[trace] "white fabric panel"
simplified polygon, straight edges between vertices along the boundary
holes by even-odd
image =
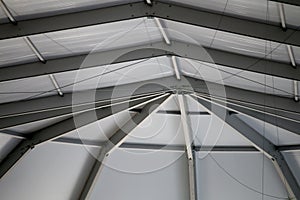
[[[47,143],[36,147],[32,150],[10,171],[1,179],[0,188],[1,198],[6,200],[23,199],[38,199],[51,200],[55,199],[59,200],[72,199],[78,199],[81,189],[94,161],[89,152],[85,148],[81,146],[57,144],[58,143]],[[99,149],[92,149],[95,153]]]
[[[161,106],[159,110],[165,110],[170,111],[168,110],[175,111],[180,111],[178,100],[176,95],[171,95],[171,97]],[[198,112],[202,111],[206,111],[206,109],[192,98],[190,96],[186,95],[187,107],[187,111]]]
[[[290,168],[298,183],[299,185],[300,183],[300,175],[299,171],[300,165],[300,151],[292,151],[288,152],[283,152],[284,157],[286,160]]]
[[[277,6],[275,2],[270,2],[272,1],[267,2],[267,0],[253,0],[249,1],[245,0],[203,0],[200,1],[196,0],[187,0],[183,3],[191,6],[196,7],[200,9],[204,9],[209,10],[214,12],[223,13],[223,12],[229,15],[233,15],[241,18],[252,19],[265,22],[280,22],[279,14],[277,10]],[[170,0],[171,2],[182,3],[182,1],[178,0]]]
[[[155,144],[172,145],[185,144],[183,132],[180,115],[169,114],[159,113],[153,113],[149,116],[127,136],[126,142],[131,143],[138,143]],[[180,110],[178,106],[178,103],[175,95],[170,96],[157,110],[169,110],[176,111]],[[198,110],[193,110],[194,112]]]
[[[153,113],[147,118],[137,127],[133,130],[126,140],[126,142],[131,143],[138,143],[155,144],[172,145],[185,144],[183,132],[180,115],[169,114],[157,113]],[[173,95],[161,105],[158,110],[168,110],[177,111],[181,109],[179,109],[176,95]],[[204,111],[204,109],[198,106],[196,102],[189,98],[187,98],[188,107],[188,111]]]
[[[116,200],[120,199],[125,200],[139,199],[148,200],[164,200],[168,199],[177,200],[189,199],[187,162],[185,156],[182,156],[182,153],[174,152],[131,150],[126,151],[120,150],[115,150],[110,156],[106,165],[101,172],[100,176],[98,178],[91,196],[90,200],[99,199],[109,199]]]
[[[64,120],[65,119],[69,118],[71,116],[58,116],[60,117],[56,117],[48,119],[41,120],[34,122],[29,123],[16,126],[9,129],[9,130],[25,134],[27,133],[31,133],[33,132],[41,129],[52,125],[56,123]]]
[[[22,64],[24,63],[38,61],[38,59],[36,56],[32,51],[23,38],[12,38],[14,39],[1,40],[0,43],[0,67],[5,66],[18,64]]]
[[[191,25],[186,24],[172,21],[168,20],[163,20],[166,25],[166,30],[172,40],[177,40],[194,44],[197,44],[201,46],[210,46],[213,37],[215,32],[215,30],[202,27],[198,27]]]
[[[200,104],[191,97],[187,95],[186,97],[187,103],[187,109],[188,111],[201,112],[199,111],[205,112],[207,111],[205,107]]]
[[[73,71],[55,74],[56,79],[59,84],[64,92],[76,91],[114,86],[147,80],[169,76],[175,74],[170,66],[170,60],[166,57],[161,57],[159,58],[146,59],[116,64],[103,66],[92,68],[84,69],[77,71]],[[78,83],[73,87],[72,83]]]
[[[299,133],[293,133],[284,129],[281,128],[265,122],[249,116],[243,115],[239,114],[241,115],[238,115],[241,120],[245,121],[248,125],[254,129],[259,133],[264,136],[275,145],[296,145],[300,143],[300,137]]]
[[[230,200],[250,200],[257,199],[274,200],[280,198],[287,199],[287,194],[285,188],[272,163],[269,159],[265,157],[263,159],[263,154],[254,152],[242,153],[229,153],[224,152],[220,153],[213,152],[206,154],[203,152],[196,152],[197,160],[197,171],[198,199],[213,200],[219,199]],[[263,197],[261,193],[265,194]],[[274,197],[267,196],[269,195],[274,196]]]
[[[12,138],[11,136],[5,135],[1,133],[0,134],[0,162],[4,159],[11,150],[21,141],[20,139]]]
[[[191,124],[190,125],[195,145],[206,146],[213,146],[217,145],[222,146],[251,146],[251,144],[237,131],[231,127],[222,120],[212,113],[211,115],[190,115]],[[193,102],[201,106],[205,112],[208,110],[194,99],[190,98],[189,102]],[[188,108],[190,104],[189,103]]]
[[[34,97],[41,97],[50,95],[54,95],[58,94],[54,87],[52,82],[48,75],[44,75],[46,76],[40,76],[28,78],[9,81],[3,82],[0,85],[0,103],[15,101],[29,98]]]
[[[295,61],[297,64],[300,64],[300,47],[297,47],[293,46],[292,49],[294,55]]]
[[[169,76],[175,74],[171,66],[170,68],[170,60],[166,57],[161,57],[157,58],[147,59],[115,64],[97,67],[74,71],[70,71],[56,74],[54,75],[60,88],[64,93],[68,92],[99,88],[119,85],[136,82]],[[32,97],[41,97],[51,95],[57,95],[57,92],[48,75],[40,76],[3,82],[0,86],[0,103],[20,100]]]
[[[217,83],[240,88],[248,90],[251,90],[266,93],[291,97],[293,96],[293,81],[288,79],[271,76],[253,72],[226,67],[219,65],[197,61],[184,59],[180,58],[179,61],[180,61],[181,69],[184,74],[211,82]]]
[[[227,51],[256,57],[261,58],[267,58],[273,60],[277,60],[285,62],[289,62],[288,52],[287,54],[286,46],[276,42],[272,42],[264,40],[231,33],[200,27],[195,26],[182,23],[165,20],[168,32],[173,40],[177,40],[185,42],[193,43],[202,46],[206,46]]]
[[[125,142],[132,143],[160,144],[167,145],[174,145],[185,144],[184,139],[180,115],[153,113],[148,117],[127,136]],[[218,118],[214,115],[190,115],[191,127],[195,145],[214,146],[212,145],[235,146],[250,146],[251,144],[245,139],[236,130],[225,124]],[[86,140],[106,141],[115,131],[125,123],[126,123],[129,118],[128,112],[124,112],[107,118],[78,129],[67,134],[65,137],[78,138]],[[177,105],[173,98],[171,98],[160,106],[158,110],[178,110]],[[199,104],[194,100],[188,97],[188,111],[207,111],[202,106],[198,107]]]
[[[176,111],[180,110],[179,107],[176,95],[172,95],[164,102],[166,103],[163,103],[159,109],[162,110],[178,110]]]
[[[103,119],[87,125],[70,132],[65,135],[64,138],[75,138],[85,140],[90,140],[102,142],[106,141],[120,128],[129,120],[132,115],[133,114],[127,111],[123,111],[123,112],[118,113]]]
[[[38,2],[33,0],[6,0],[5,2],[11,11],[16,17],[18,20],[22,20],[34,17],[40,17],[60,14],[64,13],[73,12],[101,7],[110,6],[122,3],[134,2],[139,0],[62,0],[64,1],[58,0],[39,0]]]
[[[300,25],[299,19],[300,17],[300,10],[298,6],[295,6],[287,4],[283,4],[284,8],[284,12],[286,21],[287,24],[295,26],[297,29]]]
[[[184,144],[184,140],[182,127],[180,117],[179,115],[163,114],[159,114],[153,113],[131,132],[127,137],[125,142],[132,143],[139,143],[154,144],[173,145]]]
[[[0,8],[0,23],[8,23],[9,21],[2,8]]]
[[[32,36],[32,40],[41,53],[45,56],[46,59],[70,55],[74,55],[82,53],[90,53],[98,51],[102,51],[125,47],[138,45],[161,40],[161,35],[153,19],[140,18],[136,19],[123,21],[86,27],[72,29],[48,33]]]
[[[251,146],[250,142],[248,142],[245,138],[241,136],[241,134],[231,127],[222,121],[216,116],[215,115],[205,116],[190,115],[191,119],[191,125],[194,135],[194,141],[195,145],[208,146],[213,146],[217,145],[222,146]]]
[[[261,58],[267,58],[272,60],[276,60],[288,62],[289,60],[288,53],[285,45],[276,42],[272,42],[260,39],[249,37],[244,36],[230,33],[218,31],[212,44],[211,47],[237,53],[256,57]]]

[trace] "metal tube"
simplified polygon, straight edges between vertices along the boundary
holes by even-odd
[[[34,44],[29,37],[24,37],[24,39],[25,41],[32,50],[34,53],[38,58],[41,62],[46,63],[46,61],[42,55]]]
[[[166,44],[170,45],[171,43],[164,28],[163,27],[160,20],[158,18],[154,18],[155,21],[157,26],[159,29],[159,30],[161,33],[163,37]]]
[[[49,76],[53,84],[57,91],[60,96],[63,96],[63,93],[60,88],[54,76],[55,75],[50,74]]]
[[[17,24],[17,22],[12,14],[6,5],[3,1],[4,0],[0,0],[0,5],[3,10],[10,21],[11,23],[16,24]]]
[[[281,23],[282,28],[285,29],[286,29],[286,21],[284,13],[284,8],[282,3],[278,3],[277,5],[278,5],[279,12]]]
[[[173,66],[177,81],[178,80],[180,80],[181,79],[179,70],[177,60],[175,56],[171,56],[172,66]]]
[[[293,82],[294,88],[294,99],[297,103],[299,100],[299,95],[298,90],[299,92],[298,85],[298,81],[294,80]]]
[[[290,45],[286,45],[287,47],[288,53],[291,63],[293,67],[296,67],[296,64],[293,52],[292,47]]]

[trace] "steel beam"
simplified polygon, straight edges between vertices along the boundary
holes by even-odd
[[[230,109],[220,105],[223,104],[218,104],[213,101],[206,100],[205,98],[200,98],[193,95],[192,97],[196,100],[207,109],[223,120],[229,125],[235,129],[250,142],[260,151],[269,158],[271,159],[283,183],[286,187],[290,199],[300,199],[300,187],[294,175],[290,169],[281,152],[277,150],[276,146],[255,130],[239,118],[237,114],[229,114]]]
[[[288,28],[285,32],[278,26],[255,21],[248,20],[217,13],[210,12],[180,5],[173,4],[169,2],[160,0],[153,3],[153,5],[149,6],[142,2],[131,3],[96,9],[59,15],[20,21],[19,20],[17,26],[10,23],[0,24],[0,39],[5,39],[14,37],[25,36],[36,34],[81,27],[132,19],[149,16],[161,18],[213,29],[264,39],[293,45],[300,46],[300,30]]]
[[[125,143],[120,144],[119,148],[132,149],[154,150],[177,151],[185,151],[185,145],[178,145],[158,144],[136,143]],[[219,152],[217,151],[226,152],[240,152],[257,151],[257,149],[251,146],[202,146],[196,145],[191,147],[195,152],[200,151],[214,151]],[[60,137],[50,141],[50,142],[64,144],[76,145],[83,146],[100,147],[104,145],[104,142],[100,142],[88,140],[74,138],[64,137]],[[24,140],[27,139],[26,134],[21,133],[9,130],[0,130],[0,135],[5,135],[9,136],[13,138],[20,139]],[[300,151],[300,145],[280,145],[275,148],[280,151]],[[179,113],[178,115],[180,115],[180,111]],[[158,113],[159,111],[155,112]]]
[[[138,113],[134,116],[122,127],[101,147],[101,151],[98,157],[95,162],[82,190],[79,199],[82,200],[88,199],[92,191],[96,181],[100,174],[103,167],[103,164],[115,148],[119,147],[134,128],[135,128],[150,115],[153,111],[159,107],[160,104],[166,100],[168,96],[165,95],[162,99],[161,97],[155,99],[155,100],[147,103],[142,109],[141,113]]]
[[[37,131],[30,134],[28,138],[31,138],[22,141],[4,158],[0,164],[0,178],[4,176],[23,156],[26,153],[31,149],[40,144],[54,139],[60,137],[65,134],[71,131],[94,122],[101,119],[105,118],[111,115],[122,111],[127,110],[133,107],[139,106],[146,101],[151,99],[156,96],[141,98],[137,100],[131,101],[128,105],[128,102],[118,104],[114,106],[85,112],[62,121],[50,126]]]
[[[299,114],[294,113],[294,114],[286,112],[281,110],[271,109],[267,107],[259,106],[253,104],[249,104],[242,102],[237,102],[239,103],[229,100],[231,99],[225,100],[221,100],[217,98],[211,97],[216,102],[223,104],[227,104],[227,107],[239,112],[244,113],[256,119],[267,122],[268,123],[274,125],[292,132],[296,134],[300,134],[300,114],[298,113]],[[209,100],[209,97],[205,97],[208,98]]]
[[[76,145],[83,146],[83,145],[88,146],[95,147],[99,147],[103,145],[102,142],[93,141],[91,140],[87,140],[75,138],[61,137],[62,138],[57,138],[53,140],[52,140],[49,142],[64,144]],[[1,130],[0,133],[0,135],[6,135],[16,139],[24,140],[28,139],[26,134],[20,133],[15,131],[7,130]]]
[[[199,94],[207,96],[207,97],[216,99],[227,100],[226,102],[233,102],[237,104],[241,105],[250,109],[255,109],[261,112],[267,111],[273,113],[289,118],[296,121],[300,121],[299,115],[300,113],[300,108],[299,103],[296,102],[291,98],[284,97],[270,94],[257,92],[229,86],[217,84],[211,82],[185,76],[185,78],[189,83],[193,90],[195,92]],[[225,93],[223,95],[222,93],[225,89]],[[207,86],[209,86],[209,91],[207,87]]]
[[[183,128],[183,132],[185,140],[185,147],[187,156],[188,164],[189,185],[189,199],[192,200],[196,200],[196,184],[195,171],[194,154],[192,149],[193,143],[193,136],[191,128],[190,118],[188,116],[188,109],[186,100],[186,96],[184,94],[178,95],[177,93],[177,98],[179,107],[181,114],[181,123]]]
[[[186,100],[186,98],[184,94],[177,94],[177,100],[181,115],[181,122],[183,129],[183,133],[185,141],[187,156],[187,157],[189,160],[193,160],[192,148],[193,142],[193,136],[192,131],[190,127],[190,120],[188,117],[188,110]]]
[[[162,114],[178,115],[181,115],[181,111],[173,110],[161,110],[157,111],[157,113]],[[209,113],[204,111],[205,112],[201,111],[189,111],[188,110],[187,115],[209,115]]]
[[[296,6],[300,6],[300,2],[297,0],[272,0],[270,1],[284,3],[284,4],[288,4]]]
[[[176,151],[185,151],[185,145],[178,145],[158,144],[136,143],[129,143],[123,142],[118,148],[131,149],[153,150]],[[225,151],[223,152],[230,151],[237,152],[258,151],[254,147],[246,146],[194,146],[191,148],[195,151]],[[50,142],[64,144],[76,145],[83,146],[100,147],[104,145],[104,142],[99,142],[95,141],[64,137],[60,137],[50,141]],[[4,131],[0,131],[0,135],[5,135],[9,136],[13,138],[20,139],[24,140],[27,139],[26,135],[18,132],[7,130],[2,130]],[[300,145],[285,145],[283,146],[277,146],[276,148],[281,151],[299,151],[300,149]]]
[[[75,111],[79,111],[86,106],[94,106],[95,102],[100,102],[104,100],[110,101],[111,97],[125,97],[130,98],[132,91],[136,88],[140,88],[133,93],[138,95],[156,92],[162,92],[168,90],[183,90],[194,91],[201,94],[216,98],[222,98],[229,102],[234,102],[247,108],[253,117],[258,117],[262,115],[259,113],[269,113],[273,114],[271,119],[279,119],[275,121],[270,120],[270,123],[276,125],[282,125],[283,128],[292,128],[294,132],[299,134],[300,108],[299,104],[291,99],[274,95],[251,91],[241,89],[228,86],[225,86],[185,76],[179,81],[175,78],[171,76],[171,77],[160,78],[136,83],[127,84],[115,87],[103,88],[93,91],[87,91],[69,94],[65,94],[64,97],[52,96],[29,100],[4,104],[0,104],[0,129],[17,125],[22,121],[22,123],[34,120],[41,120],[40,115],[44,118],[48,118],[64,114],[71,114]],[[81,96],[80,101],[74,103],[73,95],[76,97]],[[218,96],[224,89],[226,96]],[[294,125],[289,127],[284,123],[289,123]],[[62,113],[61,109],[67,109]],[[278,124],[277,124],[278,120],[283,122]],[[207,85],[210,86],[208,91]],[[77,105],[84,105],[82,107]]]
[[[258,151],[255,147],[251,146],[195,146],[194,149],[194,151],[199,152],[203,151],[204,152],[256,152]]]
[[[97,53],[80,55],[48,60],[45,64],[38,62],[2,67],[0,69],[0,81],[5,81],[36,76],[51,74],[75,70],[87,68],[97,67],[105,65],[137,60],[159,56],[173,55],[179,57],[191,59],[208,63],[213,63],[224,66],[249,71],[296,80],[300,80],[300,68],[291,68],[289,63],[284,63],[233,53],[206,47],[202,47],[194,44],[190,44],[178,41],[172,41],[172,45],[168,45],[163,42],[158,42],[151,44],[145,44],[132,47],[111,50]]]
[[[282,146],[277,146],[277,149],[280,151],[300,151],[300,145],[286,145]]]

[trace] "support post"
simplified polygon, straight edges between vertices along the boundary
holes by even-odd
[[[183,93],[182,95],[177,95],[177,97],[181,114],[181,124],[182,124],[185,141],[187,157],[188,161],[189,184],[189,190],[190,200],[196,200],[196,189],[195,185],[196,181],[195,176],[194,155],[192,149],[193,141],[192,143],[191,134],[191,129],[189,119],[187,113],[187,106],[186,97]]]

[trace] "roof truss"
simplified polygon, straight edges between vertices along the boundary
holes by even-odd
[[[10,23],[2,24],[0,26],[0,39],[4,39],[23,36],[62,30],[118,21],[151,16],[195,25],[214,29],[263,39],[298,46],[300,46],[300,30],[289,28],[284,32],[279,26],[228,16],[211,12],[200,10],[175,4],[162,0],[155,1],[151,7],[143,2],[141,2],[126,4],[103,8],[54,16],[33,19],[20,21],[15,25]]]
[[[300,68],[291,68],[290,64],[270,60],[262,58],[253,57],[219,50],[178,41],[172,41],[172,45],[168,45],[163,42],[158,42],[151,44],[147,44],[112,50],[76,56],[71,56],[63,58],[58,58],[49,60],[45,63],[39,62],[3,67],[0,68],[0,81],[5,81],[44,75],[88,68],[99,67],[99,66],[125,62],[160,56],[177,56],[207,63],[214,63],[222,66],[260,73],[295,80],[300,80]]]

